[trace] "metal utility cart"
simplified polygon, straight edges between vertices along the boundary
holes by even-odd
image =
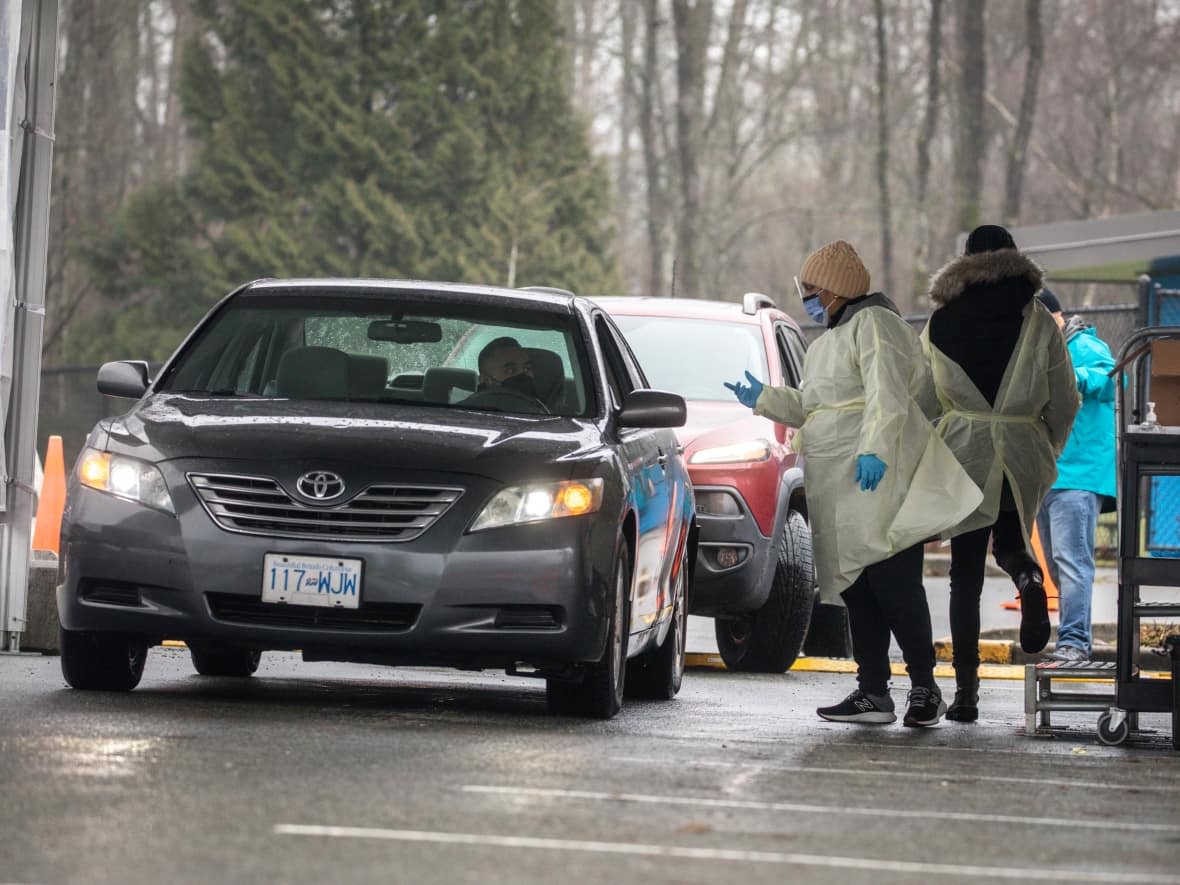
[[[1151,550],[1144,539],[1156,514],[1169,511],[1169,495],[1180,490],[1180,428],[1152,422],[1155,413],[1147,408],[1150,401],[1162,407],[1165,395],[1170,409],[1180,408],[1180,389],[1165,386],[1173,380],[1161,378],[1150,360],[1154,349],[1162,366],[1161,342],[1180,351],[1180,326],[1142,328],[1133,333],[1122,347],[1117,363],[1116,392],[1119,557],[1118,565],[1117,636],[1114,705],[1098,717],[1097,729],[1099,740],[1110,745],[1121,744],[1138,725],[1139,712],[1172,712],[1172,747],[1180,748],[1180,637],[1169,637],[1164,645],[1171,658],[1171,680],[1144,678],[1140,670],[1140,626],[1142,620],[1180,618],[1180,558],[1168,551]],[[1139,589],[1144,586],[1174,588],[1176,597],[1166,602],[1143,602]],[[1180,421],[1171,416],[1167,425],[1180,425]],[[1133,408],[1128,409],[1128,397],[1132,398]]]

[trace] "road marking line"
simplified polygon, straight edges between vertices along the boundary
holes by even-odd
[[[1176,784],[1160,785],[1116,784],[1074,780],[970,774],[951,772],[908,772],[893,770],[884,771],[865,769],[794,766],[761,763],[766,770],[773,771],[814,774],[825,774],[903,778],[967,783],[981,781],[1027,785],[1041,785],[1129,791],[1136,792],[1175,792]],[[634,763],[645,765],[721,767],[744,767],[750,762],[735,762],[615,756],[612,761]]]
[[[1139,831],[1180,832],[1180,825],[1133,822],[1113,822],[1106,818],[1081,821],[1047,817],[961,812],[940,812],[928,810],[873,808],[748,800],[725,799],[558,789],[483,785],[463,785],[460,790],[471,793],[524,796],[665,805],[685,805],[701,808],[724,808],[772,811],[895,817],[944,821],[948,820],[992,823]]]
[[[362,839],[434,844],[582,852],[605,854],[729,861],[958,877],[986,877],[1024,881],[1094,882],[1103,883],[1144,883],[1150,885],[1180,885],[1180,877],[1133,873],[1104,873],[1076,870],[1057,870],[897,861],[874,858],[860,858],[785,852],[700,848],[653,844],[446,832],[357,827],[288,824],[279,823],[272,828],[275,835]]]

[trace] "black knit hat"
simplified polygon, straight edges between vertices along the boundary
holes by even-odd
[[[1049,287],[1043,287],[1037,296],[1040,301],[1051,313],[1061,313],[1063,309],[1059,300]]]
[[[966,255],[995,251],[1002,249],[1016,249],[1015,243],[1011,235],[1005,228],[995,225],[981,225],[973,230],[967,238],[965,249]]]

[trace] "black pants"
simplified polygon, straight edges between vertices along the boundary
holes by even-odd
[[[1002,509],[993,525],[959,535],[951,540],[950,593],[949,613],[953,647],[953,663],[959,679],[973,678],[979,666],[980,602],[984,579],[988,540],[992,538],[993,554],[998,565],[1015,581],[1023,574],[1040,572],[1039,564],[1027,553],[1018,512],[1014,509]]]
[[[889,657],[890,633],[895,637],[902,651],[912,685],[930,687],[935,685],[933,672],[935,661],[930,613],[922,581],[924,552],[920,543],[883,561],[867,567],[842,596],[847,608],[860,689],[868,694],[885,695],[891,675]]]

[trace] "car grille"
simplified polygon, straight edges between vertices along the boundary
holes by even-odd
[[[222,528],[230,531],[283,537],[344,539],[354,541],[408,541],[418,537],[443,515],[463,493],[462,488],[378,483],[369,486],[347,502],[333,506],[310,506],[292,498],[273,478],[235,475],[189,474],[189,481],[211,518]]]
[[[363,631],[405,631],[414,625],[422,605],[406,603],[363,603],[356,609],[304,606],[261,602],[259,598],[234,594],[206,593],[206,598],[212,615],[215,619],[228,622],[277,627]]]

